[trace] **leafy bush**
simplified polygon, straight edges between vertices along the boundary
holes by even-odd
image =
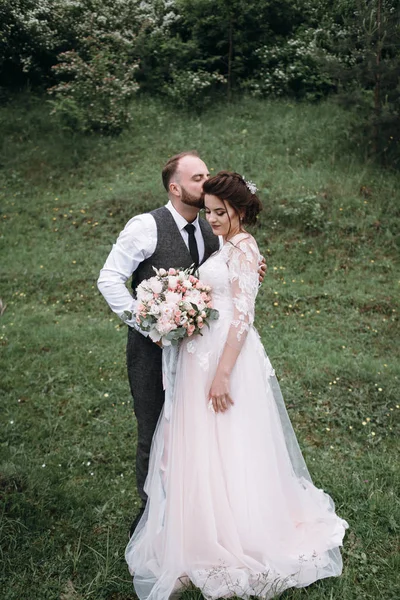
[[[52,102],[53,114],[58,115],[63,125],[69,128],[78,129],[86,131],[97,130],[107,133],[119,133],[130,119],[129,102],[139,87],[133,76],[138,64],[130,62],[128,56],[121,56],[120,49],[120,44],[115,44],[115,39],[111,37],[107,40],[103,38],[102,44],[92,38],[85,40],[85,52],[67,51],[59,55],[60,63],[52,68],[63,81],[48,90],[55,98]]]
[[[287,201],[279,207],[278,217],[280,222],[286,225],[298,227],[304,231],[310,233],[315,233],[320,232],[326,227],[326,222],[324,212],[320,202],[318,196],[314,195],[308,195],[306,196]]]

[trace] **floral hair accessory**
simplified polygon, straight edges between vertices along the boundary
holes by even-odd
[[[244,176],[242,176],[243,180],[244,181],[246,186],[249,190],[251,194],[257,194],[255,193],[259,190],[258,189],[255,183],[251,181],[247,181]]]

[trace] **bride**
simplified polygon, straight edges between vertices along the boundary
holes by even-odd
[[[153,439],[146,489],[148,500],[145,512],[126,549],[126,558],[139,600],[165,600],[191,582],[199,588],[206,599],[235,596],[273,598],[288,588],[306,586],[319,579],[340,575],[342,568],[340,550],[347,523],[335,514],[333,501],[327,494],[313,485],[286,411],[274,371],[253,325],[255,299],[257,294],[259,251],[255,240],[245,229],[246,224],[252,225],[262,207],[254,185],[235,173],[221,172],[204,183],[206,217],[215,234],[223,237],[224,245],[200,267],[199,274],[201,280],[212,287],[213,303],[220,316],[203,335],[184,340],[180,346],[174,379],[166,391],[173,403],[166,402]]]

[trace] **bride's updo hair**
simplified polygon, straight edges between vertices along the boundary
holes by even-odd
[[[214,195],[223,201],[227,201],[237,214],[242,217],[241,221],[243,225],[255,225],[257,216],[262,209],[262,204],[256,193],[252,193],[252,189],[256,190],[255,185],[250,182],[246,182],[240,174],[228,171],[221,171],[214,176],[206,180],[203,185],[203,190],[204,194]]]

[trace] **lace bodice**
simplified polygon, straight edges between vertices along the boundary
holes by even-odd
[[[239,234],[226,243],[221,250],[210,257],[200,268],[200,279],[212,287],[213,307],[220,311],[220,318],[230,318],[230,327],[227,339],[229,345],[239,348],[243,345],[246,335],[254,321],[254,313],[255,301],[259,285],[258,267],[260,256],[256,241],[249,234]]]

